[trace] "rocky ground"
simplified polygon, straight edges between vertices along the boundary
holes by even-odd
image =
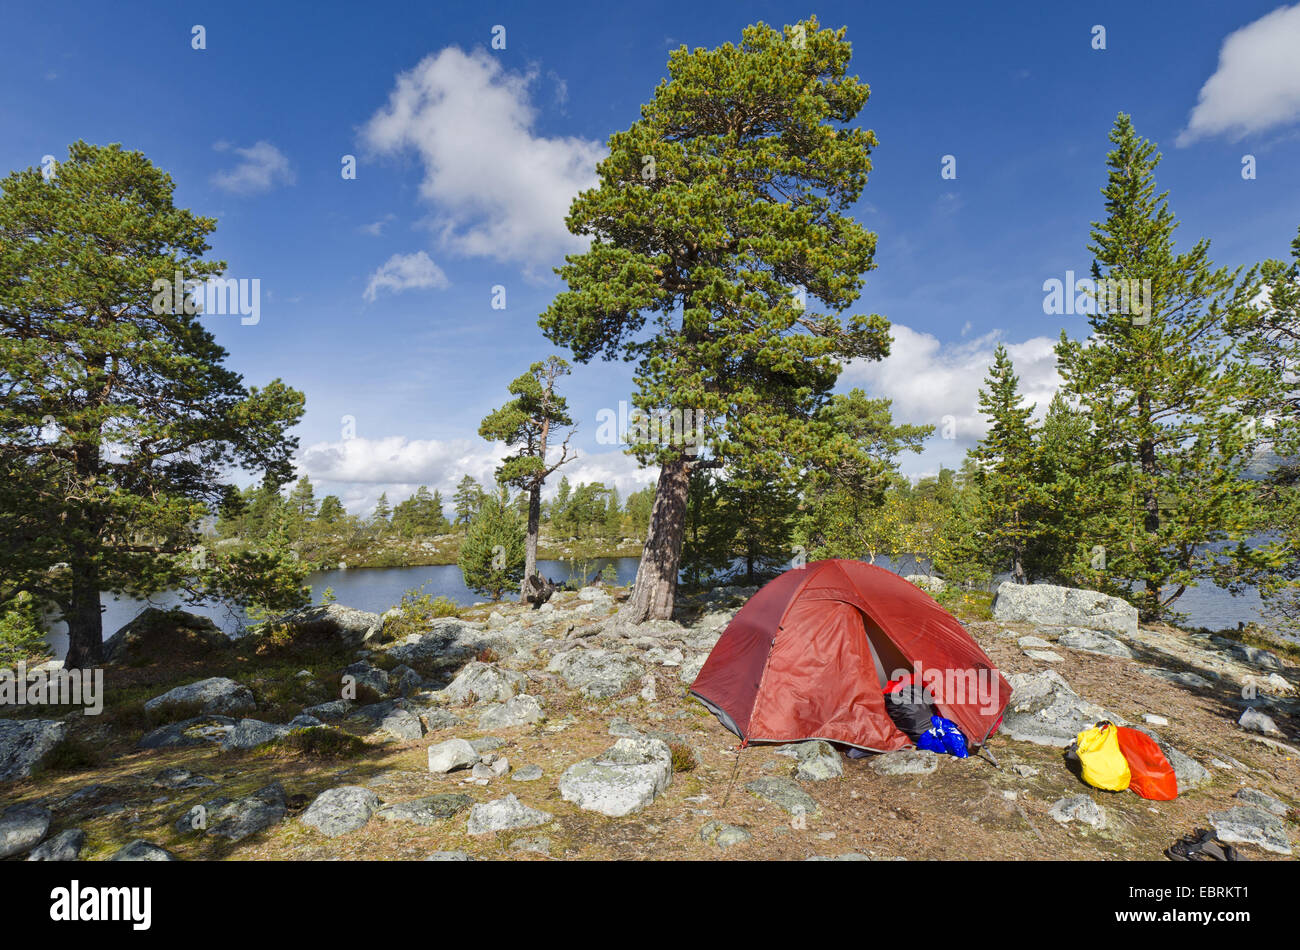
[[[823,742],[744,748],[686,690],[728,621],[753,589],[723,588],[684,601],[677,621],[627,626],[614,616],[621,593],[595,588],[560,595],[537,611],[513,605],[485,606],[418,625],[335,605],[305,609],[262,636],[231,644],[199,618],[154,611],[111,640],[104,712],[96,717],[68,708],[10,707],[0,711],[0,859],[929,859],[1158,859],[1169,843],[1194,828],[1213,825],[1252,859],[1285,858],[1295,846],[1300,767],[1294,690],[1300,676],[1295,657],[1217,637],[1139,625],[1125,604],[1084,591],[1003,588],[990,620],[967,617],[968,629],[1016,689],[1004,722],[982,755],[963,760],[909,750],[854,761]],[[1071,736],[1100,717],[1143,728],[1155,736],[1178,771],[1181,795],[1169,803],[1092,789],[1067,769],[1062,749]]]

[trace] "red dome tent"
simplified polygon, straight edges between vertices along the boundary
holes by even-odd
[[[789,570],[764,586],[739,610],[712,650],[690,692],[745,742],[787,742],[822,739],[883,753],[913,744],[887,715],[882,688],[900,672],[908,672],[932,691],[937,712],[957,724],[972,745],[983,744],[999,723],[1012,688],[959,622],[919,588],[888,570],[853,560],[831,559]]]

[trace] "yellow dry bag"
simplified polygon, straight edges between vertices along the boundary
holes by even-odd
[[[1131,780],[1130,768],[1119,746],[1117,730],[1110,722],[1104,721],[1077,734],[1076,740],[1078,757],[1080,761],[1082,777],[1089,785],[1106,790],[1119,791],[1128,788]]]

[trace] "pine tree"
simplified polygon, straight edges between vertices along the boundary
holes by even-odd
[[[880,518],[887,491],[898,476],[898,457],[903,451],[920,452],[925,439],[933,432],[933,426],[894,425],[890,400],[869,398],[862,390],[856,388],[846,395],[838,394],[817,414],[815,425],[830,453],[831,461],[809,467],[804,487],[804,507],[795,536],[810,558],[846,557],[875,559],[876,555],[896,553],[904,545],[900,522]]]
[[[1036,535],[1036,504],[1041,500],[1034,463],[1034,431],[1031,421],[1034,405],[1024,405],[1012,362],[1004,346],[999,343],[984,386],[979,391],[979,409],[989,422],[988,433],[970,453],[975,463],[975,483],[981,497],[985,522],[986,553],[995,568],[1009,570],[1014,582],[1027,583],[1025,565],[1026,552]]]
[[[261,389],[246,387],[195,310],[194,286],[172,287],[177,271],[188,284],[220,276],[226,265],[205,257],[216,221],[174,206],[174,181],[140,153],[76,142],[49,181],[35,166],[0,180],[0,512],[0,604],[17,588],[56,604],[69,629],[68,668],[93,667],[102,655],[101,591],[149,593],[186,583],[204,569],[192,555],[199,523],[235,492],[220,479],[232,469],[263,473],[278,486],[290,478],[297,441],[286,434],[302,414],[303,396],[276,380]]]
[[[1184,590],[1214,570],[1214,543],[1243,536],[1253,518],[1251,489],[1241,476],[1260,437],[1242,425],[1242,410],[1254,397],[1255,382],[1230,331],[1249,302],[1251,283],[1210,262],[1208,241],[1200,240],[1182,253],[1174,251],[1175,222],[1164,193],[1156,194],[1154,171],[1160,159],[1154,144],[1138,137],[1128,116],[1121,113],[1112,130],[1105,195],[1106,220],[1092,225],[1090,250],[1093,255],[1094,305],[1087,345],[1063,334],[1056,351],[1067,397],[1089,418],[1091,429],[1088,491],[1098,510],[1087,543],[1102,554],[1095,577],[1104,588],[1131,598],[1145,619],[1161,617]]]
[[[321,501],[316,520],[323,525],[331,526],[339,522],[346,517],[346,510],[337,496],[331,494],[324,497]]]
[[[876,237],[846,214],[865,187],[875,135],[851,124],[870,95],[867,86],[847,72],[851,49],[843,30],[823,30],[813,17],[780,31],[761,23],[744,29],[741,44],[670,52],[668,74],[631,128],[611,136],[609,156],[598,166],[599,186],[576,197],[566,223],[573,233],[593,238],[589,250],[569,257],[560,274],[568,285],[539,321],[549,340],[569,347],[579,361],[620,357],[636,363],[634,405],[651,418],[674,417],[693,438],[671,438],[649,425],[629,435],[629,452],[644,464],[660,465],[658,489],[634,589],[620,614],[630,622],[672,616],[691,472],[733,463],[795,482],[803,466],[827,453],[809,423],[831,392],[845,358],[879,359],[889,350],[888,320],[877,315],[846,315],[873,264]]]
[[[573,425],[565,399],[555,391],[556,379],[569,373],[569,363],[553,355],[545,361],[533,363],[527,372],[513,381],[508,389],[516,398],[483,418],[479,430],[480,437],[504,443],[515,450],[496,471],[497,481],[522,489],[527,499],[527,526],[525,568],[520,597],[521,602],[527,601],[528,579],[536,576],[537,551],[541,517],[541,492],[547,478],[563,465],[577,457],[569,452],[569,433],[559,445],[559,457],[549,458],[548,454],[557,444],[560,430]]]

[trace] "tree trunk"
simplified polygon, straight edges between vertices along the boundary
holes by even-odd
[[[1146,478],[1143,490],[1144,527],[1150,541],[1157,541],[1160,528],[1159,496],[1156,484],[1157,470],[1157,460],[1154,440],[1144,437],[1139,441],[1138,450],[1141,469]],[[1144,581],[1148,604],[1142,619],[1153,619],[1159,615],[1161,586],[1159,581],[1154,581],[1149,577]],[[1149,399],[1144,393],[1139,398],[1139,407],[1142,419],[1147,422],[1149,414]]]
[[[69,647],[65,663],[67,669],[86,669],[96,666],[101,662],[103,633],[97,565],[90,559],[79,559],[71,562],[71,596],[66,617]]]
[[[672,619],[684,531],[691,462],[684,458],[670,461],[662,466],[655,494],[647,537],[632,593],[619,614],[620,620],[631,623],[639,623],[652,619]]]
[[[540,486],[535,484],[529,488],[529,503],[528,522],[526,540],[526,553],[524,577],[521,583],[520,603],[527,603],[527,595],[530,579],[536,572],[539,527],[540,521]]]

